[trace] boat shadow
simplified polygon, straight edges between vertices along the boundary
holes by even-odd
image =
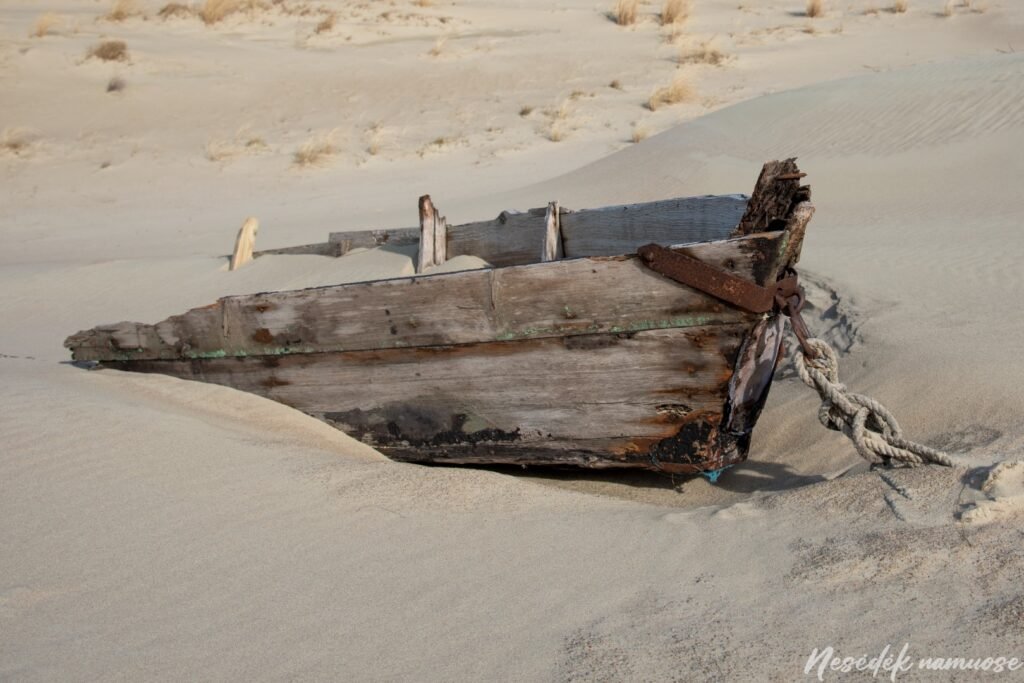
[[[577,488],[600,492],[603,487],[625,487],[655,491],[674,491],[682,496],[687,486],[696,483],[705,483],[711,487],[737,494],[747,494],[784,491],[826,481],[828,477],[816,474],[801,474],[786,464],[760,461],[746,461],[722,472],[715,482],[711,482],[700,475],[686,475],[644,470],[624,470],[620,469],[592,470],[548,467],[486,466],[479,468],[516,477],[520,477],[567,488]]]

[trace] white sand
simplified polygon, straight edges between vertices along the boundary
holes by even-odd
[[[943,18],[941,1],[911,2],[908,13],[863,14],[864,2],[808,21],[799,2],[765,4],[702,0],[674,44],[651,18],[627,29],[607,21],[604,5],[572,0],[509,4],[309,3],[340,12],[331,32],[312,34],[322,16],[257,11],[208,28],[194,18],[157,20],[158,3],[142,3],[148,17],[104,22],[107,3],[8,1],[0,11],[0,292],[0,680],[797,680],[812,649],[831,645],[851,656],[909,642],[914,656],[1021,656],[1021,470],[998,462],[1024,460],[1024,318],[1016,312],[1022,295],[1024,92],[1024,7],[1005,0]],[[61,343],[70,332],[119,319],[155,321],[223,295],[407,274],[412,250],[368,250],[342,258],[268,257],[230,274],[224,258],[244,217],[260,217],[260,248],[318,241],[330,230],[412,225],[417,195],[428,191],[452,223],[558,200],[572,208],[690,194],[748,192],[764,159],[795,155],[809,173],[818,210],[804,246],[803,268],[820,311],[837,291],[842,320],[824,320],[827,338],[852,346],[841,362],[845,382],[892,407],[910,436],[961,454],[966,466],[868,473],[848,443],[817,425],[815,398],[793,378],[777,382],[754,438],[753,458],[717,483],[646,475],[545,475],[402,465],[285,406],[213,385],[71,367]],[[641,105],[677,68],[671,58],[711,38],[730,58],[723,66],[683,65],[698,94],[694,101],[650,112]],[[132,61],[116,66],[82,58],[101,37],[126,40]],[[319,165],[297,169],[291,156],[308,140],[329,136],[338,152]],[[38,16],[49,9],[60,17],[52,36],[28,37]],[[952,680],[954,675],[910,672],[900,680]],[[635,124],[658,136],[630,145]],[[123,92],[105,92],[112,75],[125,80]]]

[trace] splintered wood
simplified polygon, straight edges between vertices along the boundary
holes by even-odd
[[[233,271],[253,260],[253,252],[255,244],[255,238],[258,231],[258,223],[257,219],[249,216],[243,224],[238,233],[229,265],[229,270]]]

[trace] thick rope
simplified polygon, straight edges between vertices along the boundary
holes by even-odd
[[[904,438],[900,427],[894,416],[882,405],[872,398],[851,392],[838,380],[838,360],[835,352],[829,344],[821,339],[811,338],[806,341],[818,355],[810,358],[800,349],[795,364],[801,380],[819,394],[822,404],[817,415],[825,427],[842,432],[853,442],[858,453],[868,461],[874,463],[894,460],[913,465],[928,463],[952,466],[954,461],[945,453]]]

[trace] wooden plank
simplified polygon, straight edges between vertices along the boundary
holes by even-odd
[[[79,360],[182,358],[306,353],[471,343],[485,341],[621,332],[744,321],[750,317],[711,297],[678,284],[644,267],[635,257],[596,257],[489,270],[480,270],[298,290],[227,297],[210,306],[193,310],[153,326],[128,323],[99,327],[70,336],[65,343]],[[691,245],[680,250],[741,276],[762,283],[771,277],[782,232],[727,241]]]
[[[391,455],[405,459],[459,462],[500,461],[502,457],[528,457],[537,462],[594,466],[649,465],[647,451],[687,430],[718,427],[738,348],[750,324],[733,325],[480,344],[315,354],[278,357],[207,359],[192,361],[135,361],[111,365],[129,370],[160,373],[230,386],[276,400],[326,421]],[[668,460],[686,457],[677,450]]]
[[[548,203],[545,219],[545,238],[542,250],[541,258],[541,262],[548,262],[561,259],[563,255],[561,231],[560,228],[560,211],[558,201]]]
[[[682,198],[648,203],[613,206],[573,212],[560,207],[559,221],[565,258],[626,254],[635,252],[637,247],[653,242],[665,245],[717,240],[727,238],[743,215],[747,200],[742,194]],[[447,227],[447,257],[472,254],[498,267],[536,263],[542,259],[536,246],[546,240],[548,225],[546,207],[521,213],[503,212],[496,219]],[[405,228],[382,231],[331,232],[329,242],[345,244],[342,254],[350,248],[398,244],[418,244],[420,228]]]
[[[421,273],[425,272],[428,268],[438,264],[435,260],[435,230],[436,214],[429,195],[423,195],[419,199],[420,236],[416,272]]]
[[[272,255],[317,255],[335,257],[343,255],[347,249],[343,251],[343,246],[341,243],[327,242],[322,242],[274,249],[270,249],[253,252],[253,258]]]
[[[795,198],[801,187],[799,181],[803,174],[799,170],[794,157],[781,161],[772,161],[765,163],[740,221],[732,232],[732,236],[739,236],[772,230],[782,229],[791,212]]]
[[[566,258],[625,254],[632,253],[640,246],[650,243],[669,245],[726,239],[745,210],[746,199],[739,195],[693,197],[567,213],[561,216],[561,227]]]

